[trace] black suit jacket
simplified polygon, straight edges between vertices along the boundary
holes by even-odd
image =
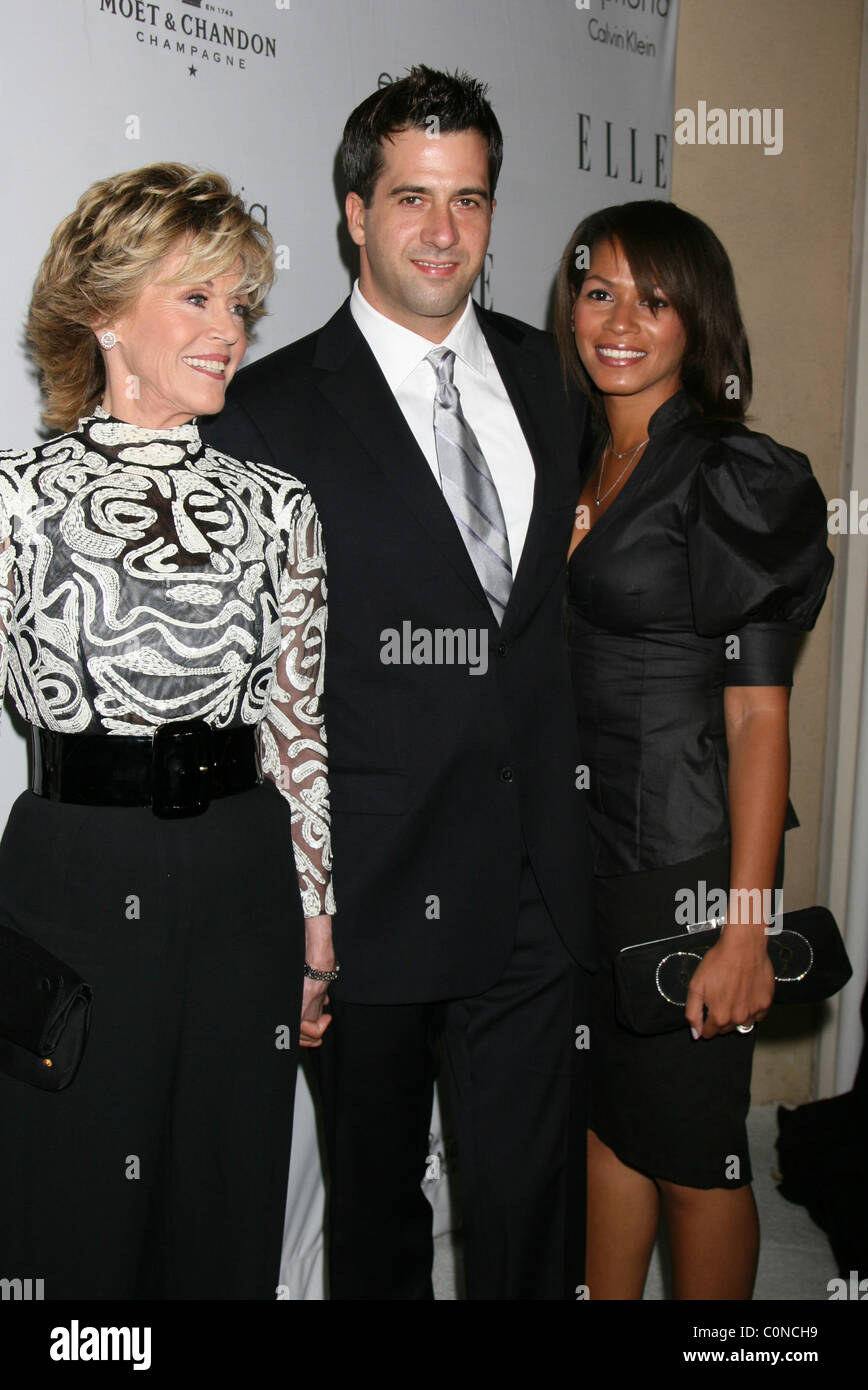
[[[558,932],[572,954],[589,967],[596,963],[590,906],[590,859],[582,791],[575,788],[579,757],[562,622],[565,561],[579,485],[578,465],[585,410],[567,404],[550,335],[498,314],[475,310],[533,456],[536,478],[531,520],[504,621],[499,630],[446,501],[346,302],[321,330],[245,368],[232,383],[224,412],[202,428],[206,440],[230,455],[273,464],[306,482],[321,516],[328,568],[329,607],[325,670],[336,900],[335,939],[342,970],[339,997],[358,1003],[407,1003],[467,996],[485,990],[500,976],[509,955],[518,919],[519,877],[525,847]],[[460,664],[391,664],[382,660],[390,629],[401,634],[408,631],[473,630],[488,649],[487,671]]]

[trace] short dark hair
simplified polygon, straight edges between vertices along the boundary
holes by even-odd
[[[732,266],[722,243],[704,222],[670,202],[649,199],[611,206],[582,219],[569,239],[561,259],[555,295],[555,333],[566,378],[575,381],[590,400],[598,417],[602,412],[601,395],[585,369],[576,351],[573,327],[573,308],[587,272],[584,261],[600,241],[619,242],[639,292],[650,301],[655,287],[665,294],[681,319],[687,338],[681,370],[682,384],[688,396],[704,416],[743,420],[752,394],[752,374],[749,346],[739,307]],[[727,377],[738,380],[738,398],[730,399]],[[587,248],[586,256],[580,256],[580,248]]]
[[[493,199],[503,155],[502,131],[487,98],[488,86],[463,73],[448,74],[419,65],[411,68],[408,75],[379,89],[364,100],[351,114],[345,126],[341,143],[340,158],[347,191],[357,193],[368,207],[384,163],[382,141],[409,128],[432,129],[430,117],[437,117],[436,129],[445,134],[476,130],[488,144],[489,192]]]

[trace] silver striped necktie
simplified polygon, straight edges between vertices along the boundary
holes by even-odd
[[[513,578],[508,538],[501,503],[487,463],[474,433],[462,412],[459,393],[453,382],[454,351],[438,346],[426,355],[438,377],[433,416],[436,451],[444,497],[453,514],[470,557],[497,621],[501,623],[511,590]]]

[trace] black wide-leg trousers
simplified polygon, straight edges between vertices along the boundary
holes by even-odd
[[[527,861],[522,872],[519,922],[512,954],[500,979],[482,995],[438,1003],[374,1006],[332,1001],[333,1020],[317,1058],[328,1156],[328,1240],[331,1299],[392,1300],[432,1298],[432,1210],[422,1188],[440,1035],[444,1038],[450,1106],[457,1140],[467,1298],[485,1300],[573,1299],[584,1268],[585,1147],[585,1051],[576,1048],[577,1028],[589,1022],[588,975],[574,963],[558,937]]]
[[[146,809],[82,807],[52,803],[25,792],[13,807],[0,849],[0,921],[31,936],[78,971],[94,988],[92,1029],[79,1073],[68,1090],[50,1095],[0,1074],[0,1277],[44,1279],[45,1299],[274,1299],[278,1282],[298,1050],[304,930],[292,849],[290,808],[272,785],[215,801],[201,817],[160,821]]]

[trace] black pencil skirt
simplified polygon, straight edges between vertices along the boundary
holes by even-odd
[[[77,970],[94,988],[92,1029],[79,1073],[69,1089],[52,1095],[0,1074],[0,1277],[42,1278],[46,1299],[274,1299],[280,1260],[298,1048],[305,932],[292,849],[290,808],[269,783],[214,802],[201,817],[161,821],[145,809],[88,807],[52,803],[27,792],[15,802],[0,848],[0,921],[34,938]]]
[[[675,921],[676,906],[686,901],[675,894],[689,888],[700,907],[716,889],[729,890],[729,850],[727,846],[676,866],[596,880],[596,909],[606,962],[592,981],[591,1077],[590,1128],[628,1165],[652,1177],[695,1188],[737,1188],[752,1181],[746,1126],[756,1031],[694,1040],[687,1026],[659,1036],[637,1036],[621,1026],[616,1019],[612,959],[620,948],[687,930]],[[782,882],[784,856],[780,857],[777,884]]]

